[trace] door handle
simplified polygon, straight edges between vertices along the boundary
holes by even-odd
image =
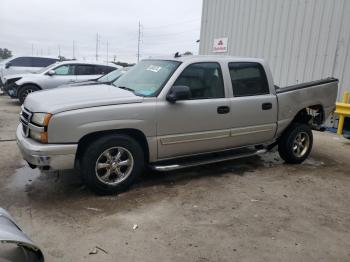
[[[268,110],[272,109],[272,103],[263,103],[262,106],[262,110]]]
[[[217,109],[217,113],[220,114],[226,114],[230,112],[230,107],[228,106],[219,106]]]

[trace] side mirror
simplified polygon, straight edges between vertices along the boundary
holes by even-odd
[[[46,73],[50,76],[55,75],[55,70],[50,70]]]
[[[166,97],[167,101],[171,102],[169,103],[174,103],[178,100],[186,100],[191,98],[191,92],[189,87],[187,86],[173,86],[170,90]]]
[[[5,64],[5,68],[7,69],[11,67],[12,66],[11,62],[9,62]]]

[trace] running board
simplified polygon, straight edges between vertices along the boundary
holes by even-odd
[[[181,163],[176,163],[174,159],[173,161],[174,165],[169,162],[163,164],[159,163],[155,163],[154,165],[150,165],[150,168],[157,171],[170,171],[187,168],[201,165],[205,165],[215,163],[227,161],[242,158],[249,157],[262,154],[268,151],[265,149],[259,149],[261,150],[256,150],[248,152],[236,154],[227,155],[223,156],[218,156],[209,158],[205,158],[197,161],[192,159],[190,160],[181,161]]]

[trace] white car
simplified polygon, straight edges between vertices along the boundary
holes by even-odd
[[[25,73],[35,72],[52,64],[53,64],[60,60],[56,58],[44,57],[21,56],[17,56],[19,57],[13,57],[0,62],[0,87],[4,82],[4,78],[5,76],[9,76],[14,74]]]
[[[66,61],[64,62],[59,62],[45,68],[35,73],[13,75],[4,79],[4,91],[12,98],[18,98],[21,104],[22,104],[29,93],[41,90],[55,88],[59,86],[79,82],[96,79],[120,67],[114,64],[93,63],[76,61]]]

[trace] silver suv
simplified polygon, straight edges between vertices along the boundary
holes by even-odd
[[[21,104],[22,104],[29,93],[45,89],[50,89],[55,88],[61,85],[78,82],[96,79],[120,67],[113,64],[92,63],[73,61],[62,62],[56,63],[41,70],[35,73],[13,75],[9,78],[5,78],[4,90],[11,98],[18,98]]]
[[[6,77],[14,74],[25,73],[35,72],[52,64],[53,64],[60,60],[56,58],[44,57],[20,56],[22,57],[13,57],[0,62],[0,87],[2,86],[5,81]]]

